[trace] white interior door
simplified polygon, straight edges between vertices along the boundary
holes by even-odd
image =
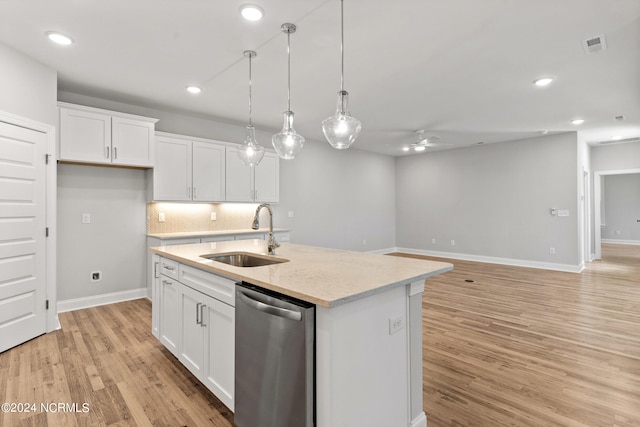
[[[46,332],[47,323],[46,308],[46,243],[45,239],[46,215],[46,176],[45,153],[47,142],[47,134],[6,123],[0,122],[0,353]]]

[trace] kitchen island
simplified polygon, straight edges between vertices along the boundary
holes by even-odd
[[[426,426],[426,418],[422,406],[422,294],[426,278],[451,270],[453,265],[446,263],[370,254],[284,243],[273,255],[267,255],[267,241],[257,240],[217,242],[150,248],[157,256],[175,263],[180,268],[210,273],[212,277],[221,277],[231,281],[242,281],[312,303],[316,305],[316,423],[317,427],[364,426],[397,427],[406,426]],[[231,252],[243,252],[287,261],[259,267],[238,267],[210,260],[204,257]],[[231,403],[233,393],[227,389],[226,393]]]

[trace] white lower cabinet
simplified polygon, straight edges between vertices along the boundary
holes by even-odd
[[[180,301],[181,290],[179,281],[163,274],[160,277],[160,307],[159,311],[160,323],[160,340],[164,346],[178,358],[181,351],[180,344],[181,322],[182,313]]]
[[[160,275],[160,341],[223,403],[232,411],[234,410],[235,348],[235,314],[234,301],[235,283],[230,279],[187,266],[179,264],[178,275],[180,281],[164,275]],[[160,257],[159,268],[171,261]]]

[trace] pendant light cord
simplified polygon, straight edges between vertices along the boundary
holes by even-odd
[[[252,56],[250,53],[249,58],[249,126],[252,126],[252,74]]]
[[[345,1],[341,0],[341,91],[344,91],[344,8],[343,6]]]
[[[287,32],[287,41],[288,69],[288,111],[291,111],[290,105],[291,91],[290,86],[291,88],[290,69],[291,64],[290,51],[290,32]]]

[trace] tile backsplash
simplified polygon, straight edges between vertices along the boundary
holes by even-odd
[[[253,217],[258,204],[246,204],[224,203],[209,204],[152,202],[147,204],[147,234],[226,230],[249,229],[252,223]],[[160,214],[164,214],[164,222],[159,222]],[[216,219],[211,221],[211,213],[215,213]]]

